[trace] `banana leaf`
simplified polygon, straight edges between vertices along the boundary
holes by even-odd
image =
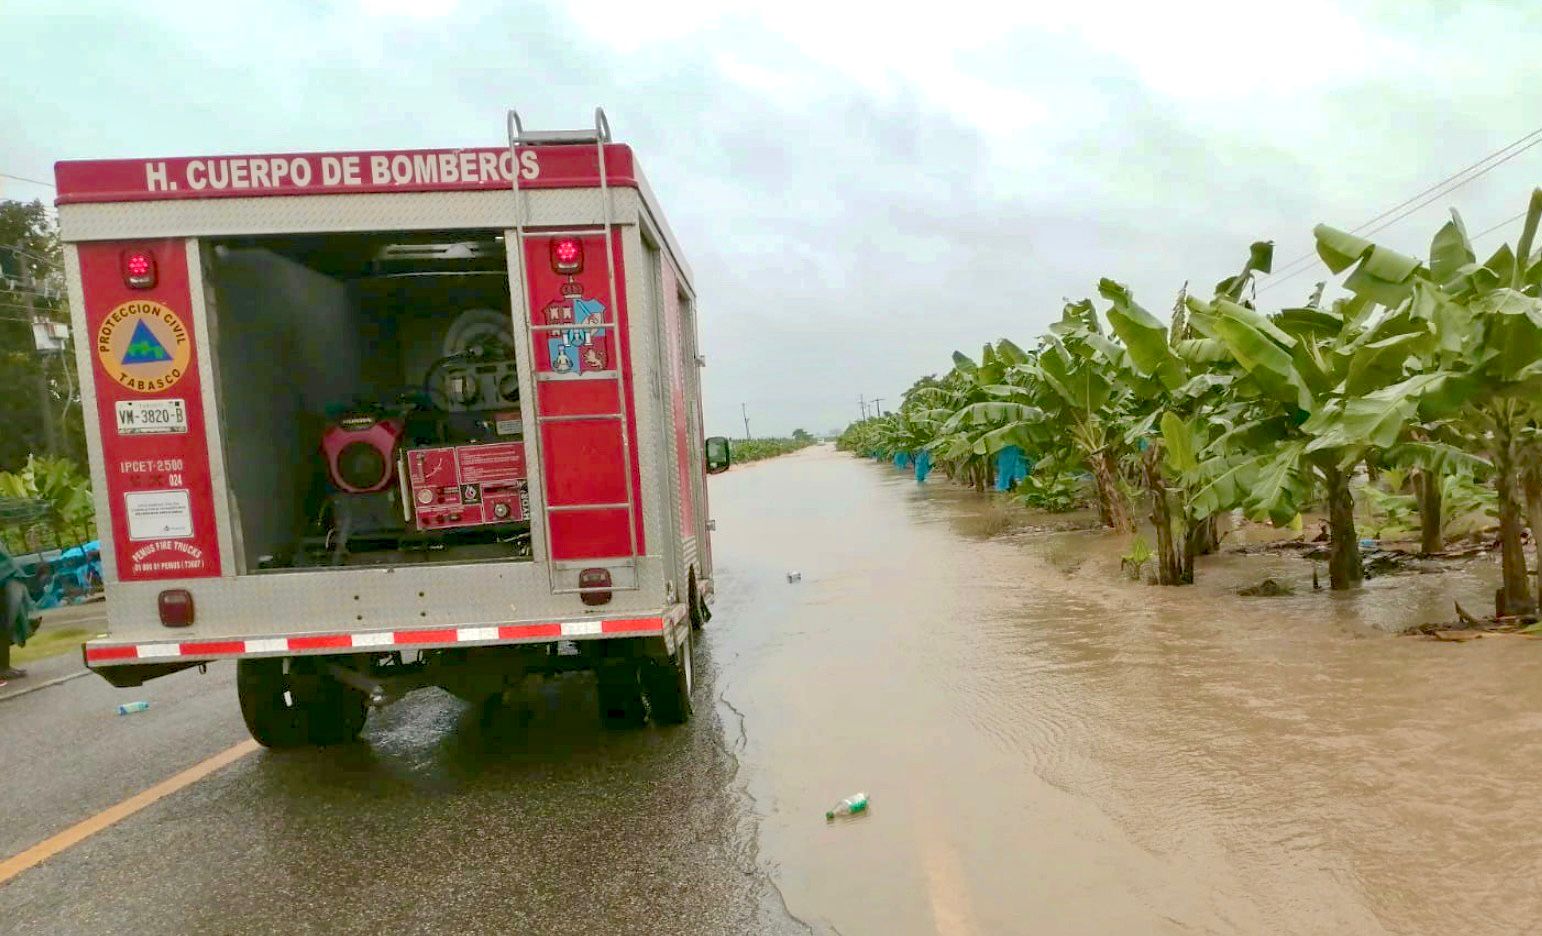
[[[1175,355],[1169,340],[1169,327],[1139,305],[1126,287],[1105,277],[1099,284],[1099,293],[1112,303],[1107,314],[1111,328],[1121,340],[1135,370],[1143,376],[1155,376],[1168,391],[1174,390],[1183,384],[1186,374],[1181,362]]]

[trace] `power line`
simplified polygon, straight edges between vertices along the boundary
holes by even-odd
[[[1504,220],[1499,222],[1483,231],[1469,237],[1470,242],[1494,232],[1507,225],[1525,217],[1527,212],[1524,210]]]
[[[61,300],[65,297],[62,290],[55,294],[50,294],[49,292],[32,289],[18,288],[7,288],[3,285],[0,285],[0,295],[10,294],[11,295],[22,295],[47,300]]]
[[[1523,210],[1475,234],[1468,235],[1469,244],[1473,243],[1486,236],[1495,232],[1508,225],[1520,220],[1526,216],[1527,211]],[[1261,287],[1256,291],[1261,293],[1265,289]]]
[[[63,289],[52,292],[21,288],[7,288],[3,281],[0,281],[0,298],[21,296],[46,301],[63,301],[68,297]]]
[[[1501,148],[1355,227],[1348,233],[1370,235],[1384,230],[1536,146],[1542,143],[1542,126]],[[1320,259],[1314,250],[1296,257],[1279,268],[1265,284],[1255,287],[1258,293],[1267,291],[1313,268]],[[1300,267],[1287,273],[1290,267]]]
[[[13,245],[0,244],[0,249],[9,251],[16,255],[27,258],[56,270],[62,271],[62,266],[57,262],[36,254],[31,253]]]
[[[54,310],[44,309],[32,309],[27,306],[13,303],[0,303],[0,308],[21,311],[36,311],[41,313],[45,313],[57,311],[66,311],[63,309]]]
[[[54,184],[49,182],[11,174],[0,171],[0,177],[50,188],[57,188]]]
[[[1542,134],[1542,126],[1501,148],[1488,154],[1478,161],[1427,187],[1404,201],[1351,229],[1350,233],[1357,233],[1419,199],[1427,195],[1522,144],[1526,144],[1522,149],[1505,157],[1501,162],[1505,161],[1542,141],[1534,138]],[[1310,260],[1316,257],[1315,251],[1309,251],[1284,264],[1277,272],[1281,272],[1303,260]],[[1467,179],[1459,184],[1465,184],[1472,179]],[[1489,166],[1484,173],[1495,167]]]
[[[1483,170],[1483,174],[1542,141],[1534,138],[1542,135],[1541,126],[1506,146],[1421,191],[1403,202],[1362,224],[1356,231],[1375,223],[1463,175],[1482,165],[1497,156],[1525,143],[1525,146]],[[1465,184],[1472,179],[1467,179],[1460,184]]]

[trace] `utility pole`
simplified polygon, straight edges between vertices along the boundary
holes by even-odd
[[[747,413],[747,403],[741,403],[741,411],[743,415],[746,436],[745,437],[747,441],[752,439],[749,426],[749,419]]]
[[[859,395],[859,405],[862,419],[866,421],[867,415],[867,411],[865,399],[865,395]]]
[[[881,407],[882,398],[876,398],[873,402],[875,415],[882,416],[883,414]]]
[[[56,456],[60,451],[57,426],[52,409],[51,391],[48,374],[49,353],[39,344],[39,363],[37,386],[45,452],[49,456]],[[46,320],[44,316],[37,312],[34,303],[34,285],[27,257],[18,252],[17,258],[20,272],[21,295],[28,320],[36,326]]]

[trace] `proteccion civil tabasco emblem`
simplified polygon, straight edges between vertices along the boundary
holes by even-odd
[[[96,335],[96,349],[103,368],[116,383],[137,393],[158,393],[175,385],[187,372],[191,357],[191,337],[184,323],[169,307],[154,301],[136,300],[119,305],[107,314]]]

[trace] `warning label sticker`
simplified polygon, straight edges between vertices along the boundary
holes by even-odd
[[[176,384],[187,372],[191,356],[190,335],[185,325],[173,310],[160,303],[147,300],[137,300],[121,304],[108,313],[96,335],[97,355],[107,373],[117,384],[135,392],[148,393],[163,391]]]
[[[125,511],[129,529],[129,538],[134,541],[189,538],[194,536],[190,497],[188,490],[125,492]]]

